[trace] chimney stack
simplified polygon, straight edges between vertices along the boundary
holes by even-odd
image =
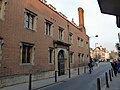
[[[79,21],[79,27],[82,26],[84,27],[84,11],[80,6],[78,9]]]

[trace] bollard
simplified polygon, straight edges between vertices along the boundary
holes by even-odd
[[[79,68],[78,66],[78,75],[80,75]]]
[[[88,72],[88,67],[86,67],[86,72]]]
[[[86,67],[84,67],[84,73],[86,73]]]
[[[55,82],[57,82],[57,71],[55,71]]]
[[[29,77],[29,90],[31,90],[32,84],[32,74],[30,74]]]
[[[101,90],[100,79],[101,78],[97,78],[97,90]]]
[[[112,81],[111,72],[109,69],[109,77],[110,81]]]
[[[69,78],[71,78],[71,74],[70,69],[69,67]]]
[[[111,73],[113,78],[113,69],[111,67]]]
[[[109,88],[108,77],[107,71],[105,74],[106,80],[106,87]]]

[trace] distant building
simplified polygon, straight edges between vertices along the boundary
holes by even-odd
[[[99,46],[94,49],[90,49],[90,56],[94,59],[107,61],[105,60],[110,59],[110,55],[109,51],[105,48],[101,47],[103,46]]]
[[[56,7],[55,9],[51,4],[47,4],[45,0],[0,0],[0,76],[17,75],[15,74],[20,75],[32,73],[45,73],[40,77],[53,77],[54,75],[54,71],[57,71],[58,76],[65,75],[63,74],[68,74],[68,69],[73,70],[76,68],[81,67],[84,65],[86,65],[89,59],[89,38],[87,34],[86,36],[86,31],[84,25],[84,11],[82,8],[78,8],[79,20],[79,26],[76,25],[72,19],[72,22],[68,20],[66,16],[60,12],[56,11]]]

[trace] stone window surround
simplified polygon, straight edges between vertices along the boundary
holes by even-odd
[[[5,19],[5,10],[7,2],[7,0],[0,0],[1,1],[0,12],[0,20],[4,21]]]
[[[79,63],[83,63],[84,61],[84,54],[80,53],[78,53],[78,57]]]
[[[34,44],[30,44],[33,45],[32,50],[32,55],[30,59],[30,63],[22,63],[22,53],[23,45],[24,43],[29,44],[31,43],[21,42],[20,42],[19,46],[20,44],[20,65],[34,65],[34,61],[35,51],[35,45]]]
[[[69,43],[72,44],[73,44],[73,33],[69,32]]]
[[[26,29],[30,29],[30,30],[35,31],[37,31],[37,22],[38,18],[37,14],[36,14],[33,12],[27,9],[24,9],[24,26]],[[31,16],[34,16],[33,21],[33,22],[32,25],[33,23],[32,29],[28,28],[30,27],[26,27],[26,16],[28,12]],[[30,20],[28,23],[30,24]]]
[[[73,64],[74,62],[74,52],[70,51],[70,63]]]
[[[83,47],[83,39],[79,37],[78,38],[78,46]]]
[[[49,49],[49,57],[48,55],[49,59],[47,60],[49,60],[49,64],[54,64],[54,60],[55,52],[54,48],[50,47],[49,47],[48,51]],[[50,56],[50,51],[52,50],[51,55],[53,56]],[[51,57],[51,58],[50,59],[50,57]]]
[[[60,41],[64,41],[64,29],[61,27],[59,27],[58,32],[58,38]]]
[[[45,35],[52,36],[53,36],[53,23],[50,21],[46,19],[45,19]],[[46,27],[47,25],[46,24],[49,24],[50,25],[50,29],[51,30],[47,31],[48,29]]]

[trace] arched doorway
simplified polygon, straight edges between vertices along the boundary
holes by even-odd
[[[65,68],[64,55],[64,51],[62,50],[60,50],[58,54],[58,76],[66,74],[65,73]]]

